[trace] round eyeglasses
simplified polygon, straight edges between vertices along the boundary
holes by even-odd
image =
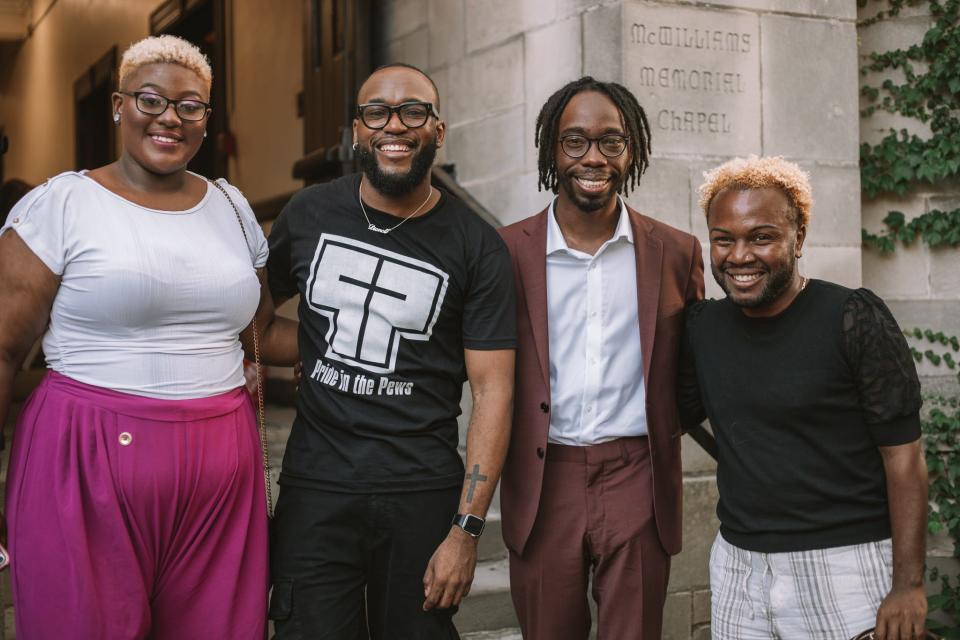
[[[596,138],[590,138],[577,134],[571,134],[559,138],[561,148],[565,154],[574,159],[579,159],[587,154],[591,145],[595,142],[598,149],[603,156],[613,158],[620,156],[629,144],[627,138],[621,135],[609,134]]]
[[[430,116],[439,118],[431,103],[415,101],[411,101],[394,106],[378,103],[367,103],[358,105],[357,112],[359,118],[367,128],[377,130],[382,129],[388,125],[393,113],[397,113],[402,124],[408,128],[418,128],[424,126]]]
[[[135,98],[137,109],[144,114],[157,116],[163,114],[167,109],[169,105],[173,105],[177,116],[184,121],[202,121],[210,111],[210,104],[201,101],[191,99],[175,100],[150,92],[120,92],[121,94],[130,96]]]

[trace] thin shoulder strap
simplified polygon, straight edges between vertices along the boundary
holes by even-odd
[[[265,428],[265,419],[261,363],[259,343],[259,334],[256,319],[256,314],[254,314],[252,325],[254,338],[255,365],[257,389],[257,418],[261,447],[268,518],[272,518],[273,513],[272,484],[268,445]],[[210,180],[209,182],[223,194],[233,209],[244,237],[245,242],[250,252],[250,242],[242,218],[236,205],[226,189],[218,181]]]

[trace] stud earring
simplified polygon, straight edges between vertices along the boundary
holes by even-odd
[[[120,116],[119,112],[115,112],[113,116],[113,121],[116,125],[117,124],[120,122]]]
[[[207,131],[204,131],[203,136],[203,138],[206,138],[208,134],[207,135]]]

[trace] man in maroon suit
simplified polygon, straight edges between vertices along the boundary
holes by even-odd
[[[703,266],[700,245],[694,237],[635,212],[617,195],[636,185],[650,159],[650,131],[646,116],[634,96],[622,86],[585,77],[558,90],[544,105],[535,124],[541,185],[558,195],[545,211],[500,230],[512,256],[518,299],[518,348],[513,433],[500,489],[504,539],[509,550],[512,595],[525,640],[586,640],[591,622],[587,599],[587,582],[592,577],[600,640],[659,639],[671,557],[681,549],[681,480],[680,435],[675,392],[684,306],[703,297]]]

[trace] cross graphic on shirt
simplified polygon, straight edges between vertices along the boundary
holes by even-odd
[[[430,341],[434,325],[438,321],[449,278],[448,274],[432,264],[349,238],[322,233],[316,252],[307,284],[307,302],[311,310],[327,318],[325,358],[380,374],[394,373],[401,341]]]
[[[365,332],[370,313],[370,304],[373,297],[377,293],[404,301],[408,298],[405,294],[381,287],[377,286],[377,281],[384,263],[382,259],[378,261],[377,266],[370,282],[365,282],[346,275],[340,275],[338,280],[348,284],[367,289],[367,293],[364,305],[364,315],[358,333],[360,339],[357,346],[357,353],[354,355],[359,358]]]
[[[471,473],[467,476],[470,481],[470,487],[469,485],[466,501],[467,503],[471,503],[472,501],[477,482],[487,480],[487,476],[479,473],[479,465],[475,464]]]

